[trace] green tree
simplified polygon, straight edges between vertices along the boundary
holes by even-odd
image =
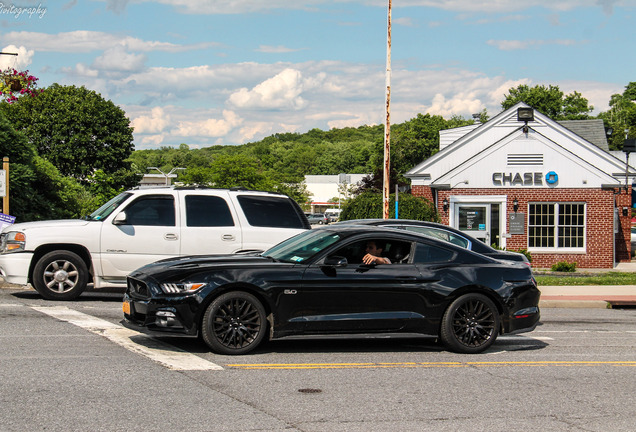
[[[211,165],[212,177],[212,181],[215,187],[225,188],[238,187],[254,190],[269,190],[271,185],[263,173],[259,162],[255,159],[239,155],[235,156],[224,155],[218,157]]]
[[[372,218],[382,218],[383,208],[383,198],[381,193],[367,191],[350,200],[344,205],[340,216],[340,220],[346,220]],[[408,194],[401,194],[399,197],[399,203],[398,214],[401,219],[409,219],[438,222],[439,218],[433,204],[428,200]],[[391,194],[389,200],[389,218],[395,218],[395,195]]]
[[[11,104],[6,103],[0,104],[5,115],[16,129],[22,131],[39,155],[50,161],[62,174],[82,181],[87,179],[97,168],[110,175],[122,169],[129,169],[130,163],[126,160],[134,149],[132,127],[123,110],[97,93],[84,87],[68,86],[53,84],[35,97],[21,98]]]
[[[610,108],[609,111],[600,113],[599,118],[603,119],[605,124],[606,128],[611,128],[613,132],[609,139],[609,146],[611,150],[622,150],[625,138],[625,134],[632,138],[636,137],[636,82],[631,82],[625,88],[623,94],[615,94],[611,96],[609,103]]]
[[[0,113],[0,154],[9,158],[9,212],[20,222],[45,219],[74,218],[87,214],[92,205],[91,197],[83,187],[71,178],[65,177],[49,162],[38,155],[33,147],[22,133],[15,130],[12,124]]]
[[[500,104],[505,111],[519,102],[524,102],[540,112],[555,120],[571,120],[588,119],[594,107],[588,105],[588,100],[576,91],[568,95],[564,95],[558,86],[549,85],[548,87],[541,85],[530,87],[527,85],[520,85],[515,88],[510,88],[508,93]]]

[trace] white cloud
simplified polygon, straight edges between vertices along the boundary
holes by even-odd
[[[289,47],[281,46],[274,46],[262,45],[255,51],[266,53],[274,53],[272,54],[281,53],[287,53],[301,51],[301,49],[287,48]]]
[[[613,5],[619,0],[553,0],[549,2],[542,0],[528,0],[521,2],[513,0],[401,0],[393,3],[393,8],[423,6],[458,12],[469,12],[500,13],[517,11],[540,7],[556,11],[565,11],[577,8],[601,7],[606,14],[611,14]],[[177,13],[188,14],[233,14],[258,12],[266,10],[283,9],[309,10],[324,4],[334,3],[334,0],[212,0],[139,0],[147,2],[151,1],[173,6]],[[382,8],[387,8],[387,0],[338,0],[344,3],[355,3]],[[120,12],[128,0],[108,0],[110,9]]]
[[[303,83],[301,71],[289,68],[284,70],[275,76],[264,81],[250,90],[246,88],[242,88],[232,94],[229,98],[229,103],[239,108],[296,109],[300,109],[304,107],[306,102],[301,96],[303,89]]]
[[[0,55],[0,69],[3,70],[10,67],[19,70],[24,70],[31,64],[34,54],[34,50],[29,50],[23,46],[7,45],[1,51],[5,53],[19,54],[17,56],[9,55]]]
[[[162,107],[155,107],[150,110],[149,115],[141,115],[135,118],[131,122],[135,133],[154,134],[164,131],[171,123],[170,115],[166,113]]]
[[[146,56],[142,54],[135,54],[127,52],[121,45],[105,50],[101,56],[97,57],[93,63],[94,68],[109,72],[133,72],[143,70],[146,59]]]
[[[226,135],[233,129],[240,125],[243,121],[235,112],[227,110],[223,110],[223,118],[219,119],[210,118],[202,120],[186,121],[181,121],[175,130],[171,131],[171,134],[181,137],[221,137]]]
[[[519,50],[548,45],[554,45],[571,46],[576,44],[579,42],[569,39],[547,40],[527,40],[523,41],[519,40],[491,40],[487,40],[487,44],[504,51]]]
[[[1,36],[3,40],[10,43],[20,43],[38,51],[50,52],[82,53],[106,50],[118,46],[130,51],[136,51],[147,52],[154,51],[177,52],[185,50],[193,50],[202,49],[220,45],[212,42],[206,43],[184,45],[155,41],[146,41],[138,38],[102,32],[79,30],[81,31],[64,32],[56,34],[51,34],[35,32],[10,32]]]

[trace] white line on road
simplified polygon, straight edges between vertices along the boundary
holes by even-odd
[[[175,347],[152,338],[144,334],[123,327],[105,320],[64,307],[57,306],[53,307],[43,307],[31,306],[33,309],[62,321],[68,322],[91,332],[105,337],[111,341],[131,351],[144,356],[172,370],[224,370],[221,366],[206,360]]]

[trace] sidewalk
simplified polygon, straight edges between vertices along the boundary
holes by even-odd
[[[539,286],[541,293],[540,308],[562,307],[577,308],[607,308],[613,306],[636,306],[636,285],[605,285],[601,286]]]
[[[540,308],[562,307],[577,308],[606,308],[614,306],[636,306],[636,285],[605,285],[601,286],[539,286],[541,293]],[[622,272],[636,272],[636,260],[629,263],[620,263],[611,271]],[[594,273],[607,272],[607,269],[580,269],[576,272],[587,273]]]

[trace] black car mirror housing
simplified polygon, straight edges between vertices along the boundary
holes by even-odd
[[[336,267],[345,267],[349,264],[346,258],[341,256],[330,256],[325,259],[324,264],[325,266]]]

